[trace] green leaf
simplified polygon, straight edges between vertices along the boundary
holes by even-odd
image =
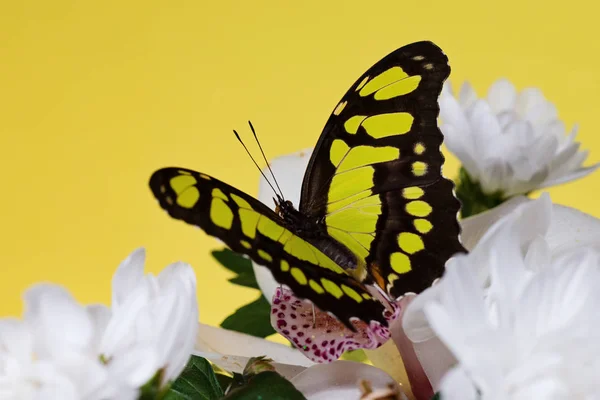
[[[223,399],[230,400],[306,400],[306,398],[294,387],[292,383],[287,380],[277,373],[272,371],[266,371],[252,377],[245,386],[234,389]]]
[[[237,274],[237,276],[229,279],[229,282],[239,285],[252,288],[259,289],[254,273],[251,261],[248,259],[226,248],[225,249],[212,251],[213,257],[225,268]]]
[[[432,396],[431,400],[441,400],[441,396],[439,392],[435,393],[433,397]]]
[[[478,182],[475,182],[469,175],[465,169],[461,167],[459,174],[459,181],[456,187],[456,195],[462,204],[461,211],[461,218],[466,218],[475,215],[493,208],[501,204],[508,199],[501,192],[497,192],[489,194],[483,192]]]
[[[161,387],[160,389],[161,378],[164,371],[161,369],[145,384],[140,388],[140,392],[138,400],[153,400],[162,398]]]
[[[275,333],[270,321],[270,316],[271,308],[269,303],[261,294],[259,298],[253,302],[241,307],[228,317],[221,323],[221,327],[231,330],[263,338]]]
[[[214,400],[222,398],[224,393],[217,379],[210,363],[204,358],[197,356],[192,356],[181,375],[174,381],[164,399],[167,400]]]

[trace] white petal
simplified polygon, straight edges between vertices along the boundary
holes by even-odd
[[[204,358],[223,369],[230,372],[242,373],[246,365],[251,358],[247,356],[230,355],[226,355],[210,352],[194,351],[193,354]],[[306,369],[306,366],[293,365],[274,362],[271,364],[280,375],[287,379],[291,379]]]
[[[482,100],[478,100],[473,105],[470,111],[469,117],[471,126],[473,131],[478,133],[478,136],[474,137],[479,145],[484,146],[490,144],[485,142],[485,140],[490,137],[494,137],[501,134],[501,126],[496,116],[492,111],[488,103]]]
[[[199,327],[198,320],[199,319],[196,295],[196,286],[195,275],[190,265],[182,263],[177,263],[167,268],[171,281],[168,287],[164,287],[163,291],[167,292],[168,288],[175,301],[170,310],[166,310],[165,318],[163,322],[163,332],[159,341],[165,350],[164,359],[167,365],[164,379],[169,380],[174,379],[183,371],[193,349]],[[163,277],[161,273],[159,280]]]
[[[457,362],[455,357],[441,340],[440,338],[435,337],[427,341],[414,344],[415,352],[428,379],[432,387],[434,392],[439,391],[441,380]]]
[[[71,379],[63,373],[54,365],[48,362],[42,361],[34,365],[30,372],[31,383],[35,383],[34,389],[35,393],[34,399],[54,400],[53,399],[79,400],[78,388],[76,382]]]
[[[441,395],[444,399],[451,400],[475,400],[479,398],[476,388],[463,369],[455,368],[445,375],[441,383]]]
[[[459,101],[462,108],[466,109],[470,108],[477,99],[477,96],[473,88],[469,82],[465,81],[461,87],[459,94]]]
[[[304,366],[309,366],[315,364],[298,351],[288,346],[268,341],[263,339],[237,332],[214,327],[200,323],[200,327],[197,338],[195,349],[199,351],[211,353],[218,353],[226,355],[237,355],[241,356],[254,357],[258,355],[264,355],[279,363]]]
[[[57,365],[61,371],[65,373],[77,386],[77,390],[80,398],[96,398],[95,394],[102,391],[107,386],[113,384],[108,379],[108,373],[107,369],[95,355],[77,354],[67,358],[63,357]]]
[[[90,349],[95,352],[100,353],[99,349],[102,338],[112,315],[111,310],[107,307],[103,305],[93,305],[85,307],[93,326],[93,337],[90,342]]]
[[[487,211],[465,219],[461,221],[461,240],[466,249],[472,250],[489,228],[499,220],[512,212],[521,205],[529,201],[525,196],[516,196],[496,207]]]
[[[552,250],[554,254],[560,254],[580,247],[587,246],[600,250],[600,220],[573,208],[559,205],[554,205],[553,210],[553,216],[546,238],[548,245]]]
[[[359,383],[362,380],[366,380],[372,385],[373,389],[381,389],[386,388],[389,384],[400,390],[398,384],[388,375],[384,372],[372,366],[364,364],[348,361],[337,361],[329,364],[323,364],[312,366],[296,376],[291,381],[298,390],[309,400],[335,400],[358,399],[361,394]]]
[[[473,180],[478,181],[479,175],[479,170],[476,158],[472,153],[477,153],[473,147],[473,143],[467,143],[462,140],[465,139],[469,139],[468,135],[458,130],[460,129],[452,125],[444,124],[440,128],[445,138],[445,146],[460,159],[464,168],[465,168]]]
[[[152,378],[162,366],[158,354],[151,348],[140,345],[130,348],[110,361],[109,365],[111,374],[123,380],[129,385],[133,387],[140,387]]]
[[[29,330],[27,325],[23,323],[23,322],[13,318],[0,319],[0,358],[4,354],[14,357],[22,362],[30,361],[33,353],[33,336]]]
[[[445,133],[447,139],[453,141],[458,141],[463,142],[463,138],[469,138],[464,136],[470,131],[469,121],[466,118],[463,110],[457,100],[450,95],[446,96],[440,96],[439,102],[440,110],[440,117],[443,123],[442,130],[445,131],[445,126],[453,126],[458,135],[452,136],[448,133]]]
[[[500,113],[514,108],[517,96],[515,87],[511,82],[506,79],[502,78],[493,83],[489,89],[487,99],[494,113],[498,114]]]
[[[254,262],[252,262],[254,273],[259,287],[265,298],[271,303],[276,290],[280,285],[274,278],[270,270],[266,267],[260,265]]]
[[[58,286],[47,284],[38,284],[28,289],[23,296],[26,304],[25,319],[36,336],[35,353],[41,358],[51,356],[60,358],[69,356],[71,352],[87,351],[94,336],[94,324],[84,307],[79,306],[69,293],[64,289]]]
[[[543,94],[539,88],[525,88],[519,93],[515,107],[517,111],[522,117],[526,117],[531,110],[547,102]]]
[[[284,195],[286,200],[290,200],[297,209],[298,207],[302,183],[305,172],[312,153],[312,149],[306,149],[291,154],[275,158],[270,163],[271,168]],[[274,210],[273,199],[275,194],[262,175],[259,182],[258,199]],[[270,174],[267,168],[263,168],[263,173],[272,181]]]
[[[112,281],[112,302],[113,306],[119,305],[128,295],[131,288],[137,286],[140,281],[143,280],[144,272],[145,258],[146,256],[144,248],[138,248],[131,253],[126,259],[122,261],[114,275]]]
[[[575,180],[586,176],[596,171],[600,167],[600,163],[599,163],[583,168],[577,170],[563,176],[555,178],[550,180],[544,181],[540,188],[551,187],[549,186],[554,186]]]

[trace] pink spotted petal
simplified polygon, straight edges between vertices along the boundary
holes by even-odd
[[[391,336],[389,329],[378,322],[372,321],[368,324],[357,319],[351,322],[358,332],[353,332],[331,315],[322,311],[315,306],[313,319],[313,304],[307,300],[300,300],[288,289],[277,288],[274,294],[271,311],[271,323],[276,330],[289,340],[311,360],[320,363],[327,363],[335,361],[346,351],[362,348],[369,349],[377,348],[386,342]],[[390,325],[400,314],[400,309],[394,306],[394,314],[386,310],[384,314]]]

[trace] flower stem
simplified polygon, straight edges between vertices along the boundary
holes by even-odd
[[[478,182],[474,181],[463,167],[461,167],[459,173],[459,181],[456,187],[456,194],[462,205],[460,215],[463,219],[491,209],[501,204],[508,199],[500,191],[489,194],[483,192]]]

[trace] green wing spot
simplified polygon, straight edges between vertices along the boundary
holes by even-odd
[[[413,222],[414,225],[416,230],[422,234],[426,234],[430,232],[433,227],[432,223],[428,220],[424,219],[415,219]]]
[[[335,139],[332,144],[330,151],[330,160],[333,165],[337,167],[342,161],[346,156],[350,149],[350,148],[344,141],[340,139]]]
[[[308,281],[305,274],[304,274],[302,270],[296,267],[292,267],[290,271],[291,274],[298,283],[302,285],[306,285]]]
[[[409,202],[406,206],[406,211],[411,215],[418,217],[426,217],[432,212],[432,208],[427,202],[419,200]]]
[[[337,172],[338,173],[356,168],[373,164],[387,162],[395,160],[400,157],[400,152],[397,148],[388,146],[384,147],[358,146],[351,149],[347,154],[339,166]]]
[[[221,198],[213,197],[211,204],[210,213],[210,217],[213,223],[218,226],[225,229],[231,229],[233,220],[233,212],[225,202]]]
[[[411,168],[414,175],[418,177],[424,176],[428,171],[428,166],[426,163],[419,161],[413,163]]]
[[[362,303],[363,299],[358,292],[357,292],[353,289],[343,284],[342,283],[341,288],[346,295],[347,295],[358,303]]]
[[[391,254],[390,261],[391,266],[393,270],[400,274],[406,273],[412,270],[411,263],[409,257],[405,254],[398,252]]]
[[[195,185],[197,182],[196,178],[190,175],[179,175],[170,179],[169,183],[174,192],[178,194],[182,193],[186,189],[190,187]]]
[[[398,243],[400,247],[404,252],[409,254],[413,254],[422,250],[425,248],[424,243],[422,239],[419,235],[409,232],[401,232],[398,236]]]
[[[402,194],[405,199],[408,199],[413,200],[418,199],[423,196],[425,192],[422,188],[412,186],[414,187],[410,187],[404,188]]]
[[[321,294],[325,293],[325,291],[321,285],[320,285],[315,281],[311,279],[310,281],[309,279],[309,286],[312,287],[310,288],[316,292],[316,293]]]
[[[373,184],[374,168],[370,166],[363,167],[337,174],[333,178],[331,182],[331,188],[328,194],[328,203],[332,203],[336,201],[342,200],[359,192],[372,188]]]
[[[193,208],[199,199],[200,198],[200,194],[197,188],[192,186],[186,189],[178,195],[176,200],[177,204],[184,208],[189,209]]]
[[[260,257],[265,260],[269,262],[271,262],[273,261],[273,257],[270,254],[263,250],[259,249],[257,252],[259,256]]]
[[[367,117],[368,116],[361,115],[357,115],[348,119],[344,124],[344,128],[347,133],[352,134],[356,134],[361,124]]]
[[[257,228],[260,233],[269,238],[276,241],[281,237],[284,232],[284,228],[273,221],[267,218],[261,217],[258,222]]]
[[[248,237],[252,239],[256,238],[256,229],[261,215],[254,211],[243,208],[240,208],[238,211],[240,217],[241,227],[243,234]]]
[[[377,100],[386,100],[408,94],[416,90],[421,80],[421,75],[416,75],[396,82],[385,87],[377,91],[373,97]]]
[[[226,194],[222,192],[219,188],[216,188],[212,190],[212,196],[227,201],[229,200]]]
[[[399,112],[395,113],[390,113],[374,115],[366,119],[362,124],[364,128],[370,136],[376,139],[405,134],[410,131],[414,120],[414,118],[410,113],[404,112]]]
[[[321,282],[325,290],[330,294],[338,299],[342,297],[343,296],[343,292],[341,288],[338,285],[331,281],[325,278],[321,278]]]
[[[370,81],[360,90],[359,94],[364,97],[385,87],[393,83],[404,79],[408,77],[408,75],[401,67],[395,66],[387,70],[376,76]]]

